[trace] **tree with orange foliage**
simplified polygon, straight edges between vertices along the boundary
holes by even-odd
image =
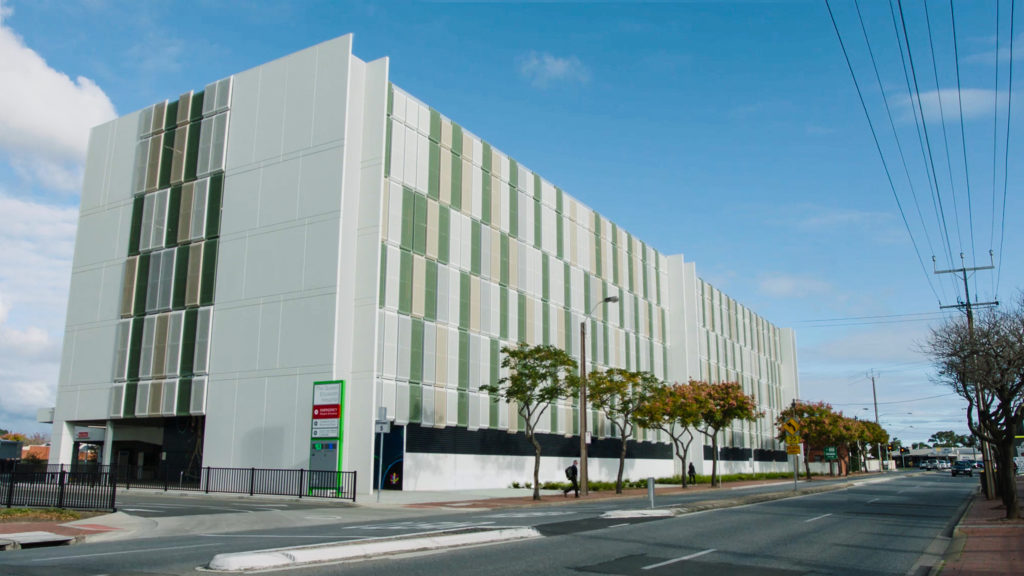
[[[721,484],[717,473],[718,451],[718,432],[738,420],[754,421],[764,413],[757,410],[753,397],[744,393],[741,385],[737,382],[725,382],[713,384],[699,381],[690,381],[695,393],[694,398],[699,407],[700,423],[697,428],[712,440],[713,458],[712,475],[711,482],[713,487]]]
[[[685,384],[677,383],[657,388],[637,413],[638,422],[645,428],[657,428],[669,435],[673,442],[675,455],[681,462],[682,487],[687,488],[687,457],[689,448],[695,436],[696,426],[701,422],[700,405],[696,398],[697,392],[692,381]]]

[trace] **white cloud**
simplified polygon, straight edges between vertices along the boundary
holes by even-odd
[[[557,57],[548,53],[539,53],[534,51],[518,59],[519,73],[534,86],[540,88],[546,88],[550,83],[558,81],[586,83],[590,80],[590,72],[576,56]]]
[[[923,107],[926,122],[938,122],[944,116],[947,122],[959,122],[962,105],[964,121],[979,118],[990,118],[995,105],[995,91],[987,89],[966,88],[959,91],[953,88],[927,91],[920,94],[920,102]],[[914,110],[918,105],[918,98],[905,96],[897,102],[898,107],[902,109],[901,119],[905,121],[914,121]],[[1001,103],[1005,103],[1006,92],[1000,92],[998,96]],[[942,106],[942,115],[940,116],[940,99]]]
[[[0,24],[0,105],[0,150],[7,153],[12,164],[21,167],[18,174],[34,178],[49,188],[64,190],[78,188],[80,180],[78,165],[84,161],[90,128],[116,117],[114,106],[103,90],[90,79],[80,76],[74,79],[50,67],[40,55],[30,48],[7,26]]]
[[[831,283],[808,276],[791,275],[776,273],[764,276],[759,279],[758,284],[761,291],[771,296],[781,298],[800,298],[808,296],[833,292],[835,288]]]

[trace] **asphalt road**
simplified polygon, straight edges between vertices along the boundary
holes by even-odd
[[[644,500],[581,503],[569,505],[455,513],[432,510],[404,514],[400,509],[371,520],[349,521],[339,512],[336,523],[286,529],[262,530],[204,533],[200,528],[192,535],[89,544],[82,546],[28,550],[0,554],[0,574],[7,576],[84,576],[191,575],[218,553],[353,540],[471,526],[535,526],[545,536],[534,540],[333,565],[293,569],[289,574],[316,576],[332,574],[377,574],[396,571],[405,574],[581,574],[743,574],[908,574],[935,539],[952,528],[960,507],[977,487],[976,480],[933,474],[911,476],[834,492],[656,520],[598,518],[605,510],[647,506]],[[681,501],[707,498],[690,494],[658,499],[658,505],[678,505]],[[738,491],[723,490],[720,497],[736,497]],[[309,510],[311,517],[331,512]]]

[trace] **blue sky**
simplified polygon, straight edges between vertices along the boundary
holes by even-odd
[[[979,272],[970,287],[981,300],[1013,301],[1024,283],[1015,249],[1024,246],[1020,223],[1024,25],[1017,13],[1005,233],[1001,235],[1011,0],[1002,0],[997,53],[996,0],[954,4],[961,85],[957,92],[949,3],[929,3],[938,82],[933,71],[922,2],[907,0],[903,7],[935,169],[925,158],[887,2],[863,2],[861,9],[882,82],[879,90],[853,2],[833,1],[835,14],[909,225],[905,228],[824,2],[607,3],[187,2],[0,0],[0,351],[0,427],[46,432],[34,422],[35,409],[54,404],[82,169],[89,127],[339,35],[355,33],[354,54],[366,61],[389,56],[392,81],[667,254],[683,253],[703,277],[766,318],[797,330],[801,398],[828,401],[848,415],[872,417],[870,370],[876,373],[880,419],[896,437],[917,442],[945,428],[966,432],[962,402],[930,378],[929,364],[920,351],[929,327],[942,319],[938,305],[955,304],[960,293],[951,278],[932,275],[932,253],[944,269],[964,250],[968,265],[985,265],[992,247],[999,272]],[[904,170],[886,112],[887,102],[908,164]],[[937,214],[929,176],[936,176],[944,212]],[[993,126],[999,133],[993,155]]]

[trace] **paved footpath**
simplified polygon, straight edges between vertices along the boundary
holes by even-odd
[[[973,498],[955,531],[945,563],[940,572],[941,576],[963,576],[1024,574],[1024,520],[1005,521],[1005,509],[1000,499],[987,500],[980,491]],[[1017,477],[1017,495],[1024,495],[1024,477]]]

